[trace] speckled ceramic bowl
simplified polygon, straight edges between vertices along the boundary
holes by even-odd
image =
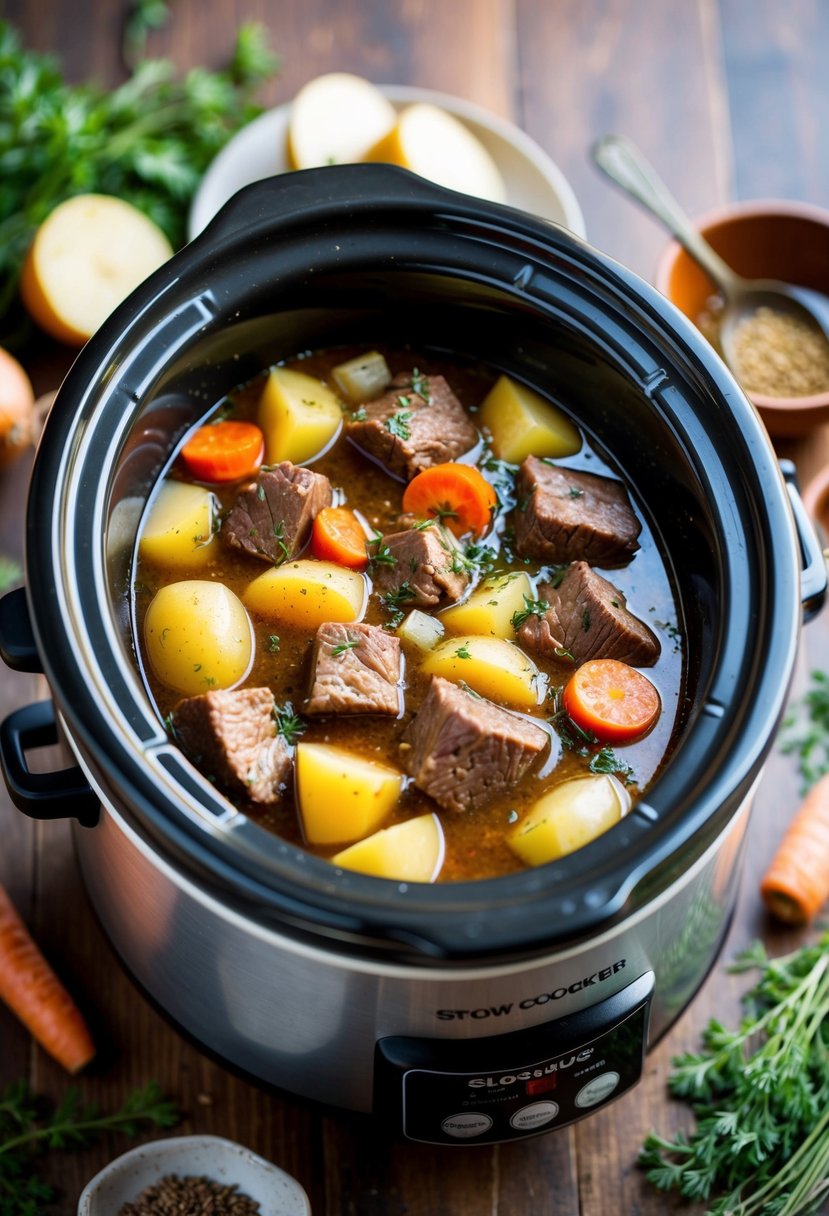
[[[242,1145],[219,1137],[202,1135],[162,1139],[139,1146],[116,1158],[89,1182],[80,1197],[76,1216],[116,1216],[123,1205],[134,1200],[145,1189],[169,1175],[206,1177],[225,1185],[235,1184],[240,1192],[259,1202],[262,1216],[310,1216],[311,1208],[305,1191],[291,1176]]]
[[[770,278],[807,286],[829,294],[829,212],[806,203],[783,200],[760,200],[732,204],[702,216],[696,223],[700,232],[735,271],[747,278]],[[696,323],[716,288],[702,269],[676,241],[672,241],[661,256],[655,276],[655,286]],[[761,415],[771,435],[792,437],[807,434],[817,426],[829,421],[829,395],[829,391],[817,395],[787,398],[748,394]]]

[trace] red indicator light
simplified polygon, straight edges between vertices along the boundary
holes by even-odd
[[[557,1082],[557,1074],[553,1073],[527,1082],[525,1091],[528,1096],[533,1096],[551,1091],[556,1088]]]

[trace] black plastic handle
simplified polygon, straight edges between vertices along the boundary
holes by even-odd
[[[9,592],[0,599],[0,656],[5,664],[13,670],[24,672],[42,672],[42,666],[35,641],[24,587],[19,587]]]
[[[779,464],[786,486],[801,549],[801,598],[804,622],[812,619],[821,609],[825,601],[827,589],[827,573],[826,558],[818,535],[800,496],[794,462],[781,458]]]
[[[83,826],[94,827],[98,822],[100,811],[99,799],[89,785],[79,766],[37,774],[29,769],[25,754],[29,750],[55,745],[59,741],[53,702],[42,700],[21,708],[13,712],[0,723],[0,767],[14,805],[32,818],[43,820],[74,818]]]

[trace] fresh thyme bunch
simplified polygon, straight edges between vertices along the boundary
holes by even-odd
[[[739,957],[732,970],[759,969],[760,979],[744,998],[746,1013],[736,1031],[712,1019],[703,1034],[703,1051],[676,1058],[669,1082],[671,1092],[689,1103],[698,1121],[690,1136],[681,1132],[671,1141],[651,1132],[639,1157],[650,1181],[663,1190],[676,1190],[689,1199],[707,1201],[714,1197],[709,1216],[813,1216],[829,1194],[829,933],[817,943],[772,961],[759,943]]]

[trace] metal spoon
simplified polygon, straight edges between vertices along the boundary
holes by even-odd
[[[648,210],[662,223],[716,284],[725,299],[721,321],[720,340],[723,356],[736,375],[737,370],[734,352],[734,334],[741,321],[762,307],[797,317],[819,328],[829,343],[829,297],[815,290],[770,279],[745,279],[731,269],[701,235],[680,207],[656,172],[636,146],[626,137],[610,134],[598,140],[591,149],[594,161],[606,175]]]

